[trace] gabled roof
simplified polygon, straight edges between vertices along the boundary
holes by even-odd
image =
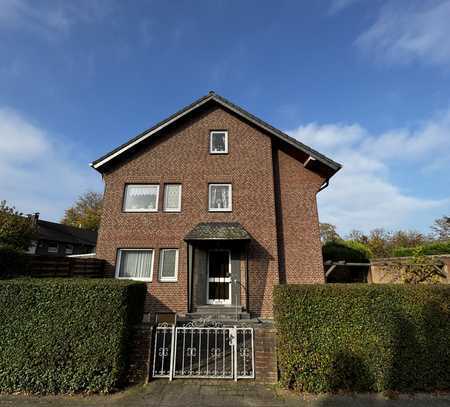
[[[225,222],[210,222],[206,223],[198,223],[184,238],[185,241],[208,240],[250,240],[251,238],[247,231],[243,227],[240,223],[234,222],[227,223]]]
[[[70,226],[62,224],[39,219],[37,222],[37,238],[40,240],[44,240],[62,242],[74,244],[80,244],[92,246],[96,246],[97,236],[97,232],[85,229]]]
[[[166,127],[210,102],[215,102],[263,130],[288,144],[296,149],[309,156],[308,161],[317,161],[326,166],[331,176],[343,166],[286,134],[260,119],[212,91],[209,94],[202,97],[145,131],[118,147],[89,164],[95,169],[102,173],[102,166],[112,161],[133,147],[155,135]]]

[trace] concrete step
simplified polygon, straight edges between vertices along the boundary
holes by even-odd
[[[186,315],[187,319],[202,319],[218,321],[228,321],[246,319],[250,319],[250,314],[243,311],[243,306],[227,305],[198,305],[195,311]]]
[[[243,308],[242,306],[226,305],[202,305],[196,307],[196,312],[199,313],[206,313],[204,314],[210,313],[214,314],[218,313],[223,314],[236,314],[236,312],[242,312]]]

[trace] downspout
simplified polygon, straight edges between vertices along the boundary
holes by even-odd
[[[319,189],[318,192],[319,192],[328,187],[329,183],[329,179],[328,177]]]

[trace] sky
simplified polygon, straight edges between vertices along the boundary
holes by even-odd
[[[41,212],[41,218],[58,221],[79,195],[89,190],[103,191],[101,175],[89,167],[90,162],[208,92],[213,90],[278,128],[343,164],[343,169],[331,179],[330,186],[318,195],[320,221],[335,224],[342,235],[356,229],[367,231],[380,226],[389,230],[406,229],[427,233],[434,219],[450,213],[450,7],[450,0],[362,0],[278,1],[227,0],[154,1],[86,0],[69,1],[0,0],[0,198],[24,213]]]

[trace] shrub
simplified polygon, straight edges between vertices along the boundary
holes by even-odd
[[[37,393],[67,393],[84,391],[107,392],[121,385],[126,364],[126,356],[128,337],[131,325],[141,320],[144,294],[145,290],[144,285],[140,283],[103,279],[17,279],[0,281],[0,391],[7,392],[23,391]]]
[[[370,249],[362,243],[355,241],[333,241],[327,243],[323,245],[322,250],[324,261],[340,261],[344,260],[348,262],[365,262],[369,263],[371,255]]]
[[[436,242],[422,245],[418,247],[414,248],[398,248],[394,249],[392,255],[395,257],[406,257],[413,256],[415,249],[420,248],[422,253],[425,255],[433,255],[446,254],[450,254],[450,241],[446,242]]]
[[[0,278],[21,275],[27,275],[29,270],[29,256],[22,251],[13,247],[9,246],[0,247]]]
[[[364,284],[342,285],[284,285],[275,288],[274,297],[275,320],[279,338],[278,358],[281,375],[281,384],[307,392],[329,392],[341,390],[364,391],[383,391],[387,390],[414,391],[448,390],[450,386],[450,297],[450,285],[368,285]]]
[[[22,213],[16,211],[14,207],[10,207],[6,205],[6,201],[0,201],[0,247],[5,245],[14,247],[19,249],[26,250],[30,245],[31,241],[35,234],[35,228],[30,218],[24,217]]]

